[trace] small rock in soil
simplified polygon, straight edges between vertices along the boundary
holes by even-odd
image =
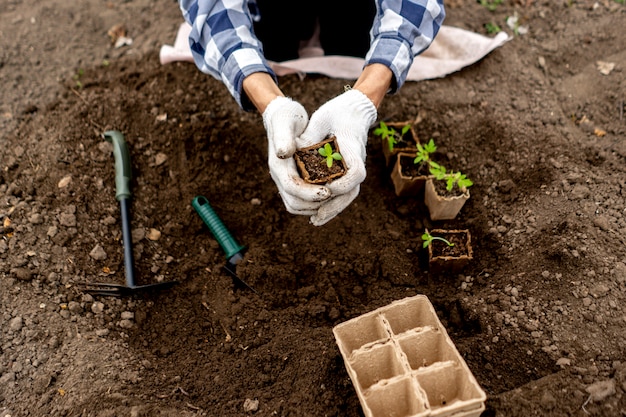
[[[562,367],[571,365],[571,359],[562,357],[557,360],[556,365]]]
[[[598,298],[605,296],[609,291],[610,290],[606,285],[602,284],[599,284],[590,289],[590,293],[593,297]]]
[[[606,231],[610,229],[609,221],[607,217],[603,216],[599,216],[595,218],[594,217],[593,223],[602,230]]]
[[[21,330],[23,325],[23,321],[22,317],[19,316],[14,318],[9,322],[9,329],[14,332],[17,332]]]
[[[33,277],[32,273],[29,269],[25,268],[16,268],[11,271],[11,273],[18,279],[24,281],[30,281]]]
[[[61,213],[58,217],[59,222],[62,226],[69,227],[75,227],[77,224],[76,217],[74,214],[70,213]]]
[[[52,375],[48,374],[37,377],[33,382],[33,388],[36,394],[43,394],[45,391],[50,385],[53,379]]]
[[[621,262],[617,262],[615,266],[614,272],[618,283],[623,284],[626,280],[626,263]]]
[[[55,237],[58,232],[58,228],[55,226],[51,226],[48,228],[47,235],[47,236],[52,238]]]
[[[259,400],[254,400],[247,398],[244,403],[244,411],[247,412],[255,412],[258,410],[259,404]]]
[[[594,402],[600,402],[612,395],[616,394],[615,379],[610,379],[608,380],[595,382],[587,387],[586,390],[591,396],[591,400]]]
[[[131,329],[133,326],[134,325],[132,321],[127,319],[126,319],[119,321],[119,326],[124,329]]]
[[[73,313],[78,313],[82,312],[82,309],[81,304],[75,301],[72,301],[68,303],[68,310]]]
[[[121,313],[121,319],[126,320],[130,320],[134,319],[135,314],[133,312],[129,311],[125,311]]]
[[[147,236],[148,239],[152,241],[156,241],[160,239],[161,236],[161,232],[159,230],[152,228],[151,228],[148,233]]]
[[[578,200],[586,198],[590,195],[590,189],[586,186],[578,184],[571,191],[570,199],[574,200]]]
[[[39,213],[33,213],[28,219],[31,224],[35,224],[34,225],[43,223],[44,220],[42,215]]]
[[[72,178],[71,175],[68,175],[64,177],[58,182],[58,188],[62,189],[63,188],[67,187],[71,182]]]
[[[104,250],[101,245],[97,244],[92,250],[89,255],[95,260],[102,261],[100,260],[104,260],[107,258],[107,254]]]
[[[104,304],[101,302],[94,302],[91,307],[91,311],[95,314],[99,314],[103,312],[104,308]]]

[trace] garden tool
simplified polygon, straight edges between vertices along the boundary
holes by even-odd
[[[210,205],[206,197],[202,196],[196,196],[192,201],[192,205],[203,221],[207,226],[222,248],[225,252],[227,261],[224,267],[225,271],[233,278],[234,282],[242,284],[254,292],[258,295],[258,293],[237,275],[236,270],[237,264],[243,260],[243,254],[244,246],[240,246],[232,236],[221,220]]]
[[[102,135],[105,140],[112,143],[115,162],[116,199],[120,202],[124,256],[125,278],[125,285],[108,283],[83,284],[83,291],[94,295],[117,296],[126,295],[142,290],[148,290],[168,288],[178,283],[173,281],[141,285],[136,285],[134,273],[132,242],[130,223],[130,196],[131,166],[129,152],[126,142],[122,133],[118,131],[107,131]]]

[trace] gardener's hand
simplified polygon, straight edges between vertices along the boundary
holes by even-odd
[[[293,155],[296,149],[296,138],[302,134],[308,122],[308,115],[302,105],[286,97],[278,96],[267,105],[262,114],[265,128],[267,132],[268,142],[268,163],[271,176],[277,186],[279,193],[289,213],[303,215],[315,215],[323,202],[332,195],[327,187],[305,183],[298,173]]]
[[[312,215],[311,222],[317,226],[323,225],[340,213],[355,199],[360,190],[360,185],[366,177],[365,161],[368,130],[377,118],[377,111],[375,105],[365,94],[360,91],[354,89],[346,92],[324,104],[312,115],[307,127],[298,140],[298,148],[311,146],[325,139],[329,136],[336,136],[340,152],[347,167],[347,171],[345,175],[325,185],[331,194],[331,198],[321,203],[317,212]]]

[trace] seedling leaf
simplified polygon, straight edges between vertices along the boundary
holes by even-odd
[[[333,164],[333,161],[338,160],[336,161],[342,160],[342,155],[338,152],[333,152],[331,145],[327,142],[324,146],[318,149],[319,154],[325,157],[326,159],[326,163],[328,168],[331,168]]]
[[[376,135],[381,136],[381,139],[386,140],[389,147],[389,151],[392,152],[395,146],[410,129],[410,124],[404,125],[400,132],[396,131],[393,127],[388,126],[384,121],[380,121],[379,127],[372,132]]]
[[[416,156],[414,160],[415,164],[431,163],[430,158],[430,154],[434,153],[437,148],[432,138],[431,138],[429,142],[423,145],[418,142],[416,146],[417,148]]]

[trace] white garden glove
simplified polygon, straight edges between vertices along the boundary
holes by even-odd
[[[308,121],[308,114],[302,105],[286,97],[277,97],[271,101],[264,111],[262,116],[268,139],[268,163],[271,176],[277,186],[279,193],[289,213],[303,215],[315,215],[323,201],[331,196],[330,190],[323,186],[306,183],[299,175],[293,155],[296,149],[296,139],[304,130]]]
[[[366,155],[366,147],[369,129],[377,118],[377,110],[371,100],[364,94],[357,90],[349,90],[321,106],[312,116],[307,127],[298,140],[298,148],[314,145],[330,136],[336,136],[340,151],[347,168],[346,175],[325,185],[331,192],[331,198],[321,203],[316,213],[311,216],[311,221],[315,226],[320,226],[328,222],[346,208],[357,196],[360,190],[360,185],[366,177],[365,161]]]

